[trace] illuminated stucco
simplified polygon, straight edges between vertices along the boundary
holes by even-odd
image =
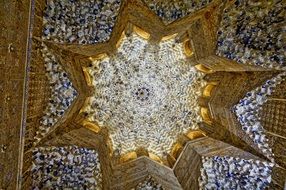
[[[201,121],[197,99],[201,92],[201,88],[204,84],[202,79],[203,74],[199,72],[188,62],[184,53],[183,44],[175,42],[174,39],[165,40],[156,45],[150,44],[135,33],[128,37],[125,36],[119,46],[116,54],[93,62],[93,66],[87,69],[90,74],[92,79],[92,83],[95,87],[95,92],[91,98],[89,104],[86,109],[90,121],[95,121],[100,127],[105,126],[109,129],[114,149],[123,154],[140,147],[148,149],[150,153],[153,153],[162,157],[166,152],[170,152],[172,145],[176,140],[178,134],[184,133],[188,130],[197,128],[197,122]]]

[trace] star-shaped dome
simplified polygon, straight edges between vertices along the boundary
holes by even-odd
[[[168,189],[172,190],[193,189],[285,189],[286,159],[286,96],[285,47],[286,1],[226,0],[30,0],[0,1],[1,19],[0,51],[0,124],[1,128],[0,143],[0,189],[114,189],[119,190],[142,189]]]
[[[187,60],[187,56],[184,52],[184,44],[176,42],[175,37],[162,41],[157,44],[151,44],[145,39],[135,33],[131,33],[128,37],[124,33],[115,55],[102,58],[93,62],[92,66],[87,69],[89,73],[95,90],[93,95],[90,99],[87,107],[84,111],[88,113],[88,120],[96,123],[101,127],[106,126],[110,132],[110,136],[113,144],[113,149],[118,151],[123,154],[133,151],[141,147],[145,148],[152,153],[157,155],[163,157],[165,153],[169,153],[179,134],[184,134],[189,130],[198,128],[197,123],[202,121],[199,111],[198,99],[201,94],[202,88],[205,84],[203,81],[204,74],[200,72]]]

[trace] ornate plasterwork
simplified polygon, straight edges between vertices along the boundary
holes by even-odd
[[[67,1],[63,0],[48,0],[43,16],[43,34],[42,38],[46,40],[50,40],[59,43],[93,44],[109,40],[111,34],[116,20],[118,15],[121,2],[120,0],[97,0],[79,1],[71,0]]]
[[[224,9],[224,11],[218,32],[217,49],[216,54],[238,62],[242,64],[249,64],[268,68],[285,69],[286,54],[285,51],[285,38],[282,31],[285,30],[286,21],[285,20],[285,2],[281,1],[254,1],[240,0],[242,1],[237,1]]]
[[[44,114],[40,121],[40,126],[35,137],[37,143],[44,135],[48,133],[51,129],[65,114],[72,104],[76,98],[78,94],[71,81],[67,73],[64,69],[60,61],[56,57],[48,48],[45,44],[42,44],[42,54],[44,62],[46,73],[47,79],[48,79],[51,91],[51,96],[49,97],[49,101],[47,106],[43,114]]]
[[[137,185],[135,189],[131,189],[134,190],[164,190],[164,189],[161,184],[157,183],[156,180],[154,180],[152,176],[148,176],[145,180],[145,181],[142,182]]]
[[[200,184],[200,189],[264,189],[270,184],[271,180],[271,175],[273,163],[257,160],[247,160],[242,158],[238,158],[226,156],[221,157],[219,156],[212,157],[203,157],[203,165],[201,169],[201,176],[199,180]]]
[[[197,122],[201,121],[197,99],[200,94],[200,90],[204,83],[202,79],[204,75],[198,71],[187,61],[182,43],[178,43],[173,39],[162,41],[158,45],[149,44],[148,41],[134,33],[129,36],[124,36],[116,54],[115,55],[94,61],[92,67],[87,68],[96,91],[90,99],[89,104],[85,109],[88,114],[88,119],[96,123],[101,127],[106,126],[109,130],[114,150],[118,151],[122,154],[132,151],[140,147],[144,147],[150,152],[162,157],[166,153],[170,151],[174,142],[175,142],[178,134],[184,133],[188,130],[197,128]]]
[[[37,148],[33,150],[33,163],[32,170],[33,185],[32,189],[91,189],[98,190],[102,189],[102,178],[101,167],[97,151],[85,148],[74,146],[67,146],[63,147],[43,147]]]
[[[285,81],[286,72],[284,72],[279,74],[275,77],[266,81],[262,86],[260,86],[253,90],[247,93],[245,97],[239,101],[240,102],[233,107],[234,111],[237,117],[237,119],[240,123],[243,130],[253,141],[258,147],[269,159],[273,159],[273,155],[272,150],[269,145],[267,136],[260,119],[258,114],[261,109],[263,105],[267,100],[267,96],[271,95],[275,89],[276,86],[280,84],[284,79]]]
[[[186,1],[178,0],[173,0],[169,1],[163,0],[159,0],[155,1],[151,0],[144,0],[144,1],[148,6],[151,10],[155,12],[157,16],[159,16],[165,24],[168,24],[189,14],[192,14],[197,11],[205,7],[213,1],[211,0],[190,0]]]

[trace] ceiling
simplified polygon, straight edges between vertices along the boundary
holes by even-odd
[[[7,74],[3,74],[4,79],[9,78],[6,83],[0,83],[0,90],[5,93],[0,111],[4,110],[4,121],[13,120],[12,115],[22,123],[16,129],[10,130],[8,121],[5,130],[5,138],[1,139],[1,150],[3,158],[3,179],[9,179],[15,182],[15,188],[32,189],[220,189],[282,189],[285,183],[286,167],[285,151],[286,139],[285,120],[286,116],[285,75],[285,39],[282,32],[285,27],[285,3],[281,1],[192,1],[90,0],[83,1],[73,0],[37,0],[31,1],[30,7],[19,2],[14,4],[6,2],[2,4],[12,9],[22,7],[23,23],[18,25],[22,27],[28,26],[28,32],[18,37],[23,43],[13,43],[8,35],[4,42],[9,45],[3,60],[17,65],[13,67],[2,65]],[[7,139],[12,134],[22,134],[16,137],[13,144]],[[9,180],[1,180],[0,187],[6,189]],[[16,164],[8,158],[12,155],[17,155]],[[11,31],[16,30],[6,22],[5,26]],[[26,62],[18,69],[22,72],[15,72],[21,62]],[[24,111],[17,115],[16,109]],[[24,93],[15,89],[24,89]],[[27,47],[22,44],[27,40]]]

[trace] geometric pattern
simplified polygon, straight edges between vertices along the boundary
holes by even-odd
[[[135,190],[163,190],[164,188],[159,184],[150,176],[146,179],[146,180],[137,185]]]
[[[98,154],[96,151],[88,149],[75,146],[68,146],[64,147],[46,147],[36,148],[33,152],[33,165],[32,169],[33,183],[33,189],[93,189],[100,190],[102,185],[102,177]]]
[[[62,189],[59,183],[66,188],[89,189],[101,188],[118,187],[134,187],[144,179],[149,173],[165,187],[179,190],[181,185],[198,179],[199,172],[192,170],[181,157],[186,143],[202,136],[202,130],[216,138],[249,151],[257,148],[243,137],[243,129],[257,143],[263,142],[258,148],[266,148],[251,152],[264,160],[262,153],[266,151],[268,158],[272,147],[276,163],[281,160],[282,166],[275,165],[272,170],[277,172],[272,174],[271,185],[284,187],[285,179],[279,176],[285,176],[283,139],[286,134],[276,134],[272,131],[267,131],[267,136],[277,144],[267,146],[267,140],[263,141],[263,128],[269,130],[265,125],[255,132],[255,123],[261,121],[254,110],[237,107],[240,112],[239,122],[247,122],[236,130],[226,124],[240,125],[233,121],[231,107],[245,87],[257,84],[261,80],[246,81],[249,70],[256,75],[258,70],[270,74],[283,67],[285,62],[284,41],[282,33],[285,25],[283,1],[264,2],[252,1],[230,1],[214,0],[209,4],[202,2],[195,10],[200,10],[166,26],[147,8],[141,0],[130,0],[122,1],[118,18],[120,0],[115,0],[100,2],[96,0],[80,1],[45,1],[35,0],[9,1],[5,0],[1,3],[7,13],[1,23],[7,27],[6,34],[0,36],[2,44],[0,67],[1,74],[0,89],[3,95],[0,107],[0,120],[4,133],[0,143],[1,151],[0,160],[0,188],[26,189],[31,188],[31,182],[38,188]],[[142,62],[151,68],[149,74],[156,73],[154,80],[147,79],[143,85],[133,84],[125,101],[138,112],[143,110],[147,118],[149,109],[171,97],[181,96],[170,102],[171,111],[176,110],[176,105],[194,106],[192,114],[203,115],[203,122],[197,130],[196,122],[201,121],[201,117],[187,117],[183,121],[181,116],[189,113],[189,109],[172,113],[180,118],[166,119],[172,123],[178,121],[182,129],[176,130],[165,147],[160,145],[150,148],[148,139],[131,147],[119,145],[108,121],[103,118],[107,115],[98,113],[96,101],[109,98],[112,93],[100,92],[103,88],[96,88],[94,84],[98,85],[103,84],[98,80],[84,80],[103,77],[114,79],[116,75],[110,76],[108,69],[117,63],[116,58],[120,58],[126,68],[119,72],[128,72],[139,69],[130,67]],[[206,177],[203,185],[214,187],[223,182],[234,188],[263,188],[270,183],[269,172],[272,165],[245,159],[247,152],[241,152],[231,149],[231,153],[239,155],[231,161],[232,157],[215,158],[211,161],[203,160]],[[239,104],[250,99],[251,104],[255,109],[261,107],[265,100],[273,84],[256,89]],[[26,138],[34,138],[34,134],[26,133],[26,123],[29,132],[39,128],[37,124],[40,119],[42,125],[35,139],[42,141],[33,145],[27,143]],[[182,161],[182,171],[186,168],[191,174],[187,176],[181,175],[184,179],[180,180],[174,169],[178,162]],[[51,51],[48,58],[43,55],[44,61],[36,56],[42,50],[37,45],[45,43]],[[40,68],[45,64],[52,94],[46,92],[46,84],[43,80],[44,73]],[[163,132],[151,139],[155,142],[172,132],[158,125],[153,126],[161,128]],[[202,85],[202,76],[209,81],[201,96],[201,86],[191,87],[196,81]],[[148,39],[137,36],[134,28],[140,28],[150,35]],[[185,59],[173,60],[182,55],[182,45],[184,50],[189,50],[192,54]],[[141,56],[139,48],[147,40],[146,53],[152,56]],[[140,149],[120,157],[113,151],[128,152],[142,146],[148,150]],[[169,20],[181,18],[186,14],[180,7],[175,6],[178,15]],[[166,86],[164,81],[171,79],[173,87],[166,96]],[[92,107],[90,114],[81,112],[85,101],[89,103],[88,107]],[[94,149],[107,160],[101,160],[102,172],[98,170],[99,163],[97,153],[92,151]],[[194,92],[194,104],[187,102],[185,96]],[[46,97],[51,97],[43,116],[42,111]],[[278,104],[286,98],[271,97],[271,101]],[[163,60],[161,65],[156,63],[162,49]],[[156,13],[162,18],[162,12],[173,13],[159,8]],[[121,32],[126,31],[126,36],[117,44]],[[194,69],[194,65],[199,70],[209,73],[205,77]],[[202,143],[201,151],[206,151],[208,156],[207,144]],[[108,83],[118,82],[118,88],[123,81],[104,80]],[[246,173],[243,163],[250,164],[250,169]],[[219,83],[233,78],[239,82]],[[85,18],[85,12],[97,18],[91,19]],[[104,52],[107,56],[101,59],[95,57]],[[113,99],[105,102],[104,107],[114,103]],[[111,178],[116,176],[122,179],[129,178],[119,182]],[[129,113],[131,109],[120,109],[123,114]],[[202,155],[193,158],[200,164]],[[53,105],[53,97],[62,98]],[[190,80],[192,73],[200,80]],[[133,133],[142,129],[138,127],[129,131]],[[220,13],[220,5],[225,5],[225,10]],[[119,129],[121,138],[127,134]],[[182,134],[186,128],[195,130]],[[150,153],[159,155],[167,159],[163,160]],[[128,54],[132,50],[136,50],[137,55]],[[172,147],[172,151],[166,155],[168,147]],[[152,128],[147,132],[152,133],[158,132]],[[186,86],[194,88],[187,93]],[[232,186],[233,181],[238,182],[239,186]],[[160,93],[154,91],[154,86],[158,87]],[[249,117],[249,113],[254,113],[255,118]],[[267,92],[265,96],[261,94],[265,88]],[[143,141],[144,133],[138,133]],[[130,44],[127,39],[137,41]],[[19,29],[24,32],[15,35]],[[234,60],[227,66],[229,60],[223,58]],[[217,37],[216,31],[221,23]],[[165,39],[176,34],[177,37]],[[49,67],[55,63],[60,66]],[[165,118],[169,112],[160,116]],[[177,139],[176,144],[172,145],[174,139]],[[259,64],[266,67],[254,67]],[[101,63],[108,60],[110,64]],[[64,76],[61,81],[59,75]],[[58,175],[57,171],[65,175]],[[95,8],[89,5],[100,6]],[[28,23],[31,27],[27,30]],[[138,61],[127,61],[133,59]]]
[[[120,0],[109,1],[105,0],[95,1],[97,0],[85,1],[74,1],[52,0],[48,2],[46,8],[44,12],[43,23],[43,39],[47,39],[59,43],[66,43],[89,44],[93,44],[107,41],[110,37],[113,28],[118,15],[121,2]]]
[[[178,19],[182,18],[187,15],[191,14],[201,9],[206,6],[213,1],[211,0],[194,0],[186,1],[178,0],[180,1],[172,0],[162,0],[156,1],[148,0],[144,0],[144,1],[148,6],[156,15],[160,17],[165,24],[169,24],[174,21]]]
[[[280,84],[284,79],[285,81],[286,72],[284,72],[271,79],[267,80],[265,84],[260,87],[258,87],[250,92],[248,92],[244,98],[240,100],[238,104],[234,106],[234,110],[236,114],[237,118],[246,134],[248,134],[255,144],[257,144],[259,149],[261,149],[264,154],[269,158],[272,158],[272,152],[267,142],[268,141],[265,134],[264,130],[259,117],[259,110],[261,110],[264,103],[267,102],[267,96],[271,95],[274,90],[275,92],[275,87]]]
[[[39,132],[38,130],[34,140],[38,141],[47,133],[48,133],[61,117],[63,117],[65,113],[69,108],[72,104],[78,94],[68,76],[66,72],[60,62],[55,56],[48,48],[46,45],[42,44],[43,47],[42,52],[43,57],[46,71],[46,75],[48,79],[51,91],[51,96],[49,97],[49,101],[47,106],[44,112],[44,114],[40,122]]]
[[[224,10],[224,15],[222,19],[218,33],[217,48],[216,54],[235,61],[242,64],[248,64],[265,67],[266,68],[286,68],[286,51],[285,53],[286,43],[285,38],[282,34],[286,23],[285,18],[286,11],[285,10],[285,2],[281,1],[273,1],[270,3],[263,3],[259,1],[256,2],[245,0],[237,1]]]
[[[244,159],[225,156],[223,157],[216,156],[214,157],[203,157],[203,165],[201,169],[201,177],[199,181],[200,183],[200,189],[265,189],[270,184],[271,180],[271,173],[273,165],[272,163],[259,161],[260,160],[246,160]]]
[[[163,41],[156,45],[152,45],[146,40],[134,33],[132,35],[123,37],[121,45],[119,45],[117,53],[113,56],[104,58],[98,61],[94,61],[92,66],[88,70],[94,86],[95,92],[90,99],[89,104],[85,110],[88,114],[88,119],[96,123],[101,127],[106,126],[109,130],[114,149],[123,154],[133,151],[140,147],[145,148],[152,153],[162,157],[171,150],[172,146],[176,140],[177,135],[185,133],[189,130],[197,128],[197,123],[202,120],[199,114],[198,98],[201,94],[201,89],[205,84],[202,79],[204,75],[188,62],[184,53],[183,43],[177,43],[174,38]]]

